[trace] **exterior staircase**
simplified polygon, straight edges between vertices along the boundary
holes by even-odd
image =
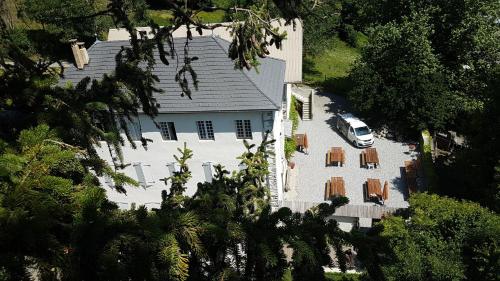
[[[313,103],[314,89],[301,87],[292,87],[292,94],[296,99],[302,103],[302,110],[301,114],[302,116],[302,120],[305,121],[311,120],[313,116],[312,111]]]
[[[302,119],[302,120],[307,121],[307,120],[311,120],[312,116],[311,115],[311,104],[312,94],[307,100],[303,102]]]

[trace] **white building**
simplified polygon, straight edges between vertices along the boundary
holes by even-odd
[[[296,19],[294,24],[285,25],[285,20],[281,19],[276,19],[271,22],[272,28],[278,28],[280,32],[286,32],[286,40],[283,41],[280,50],[274,46],[269,46],[268,51],[270,52],[269,57],[285,60],[286,65],[285,76],[285,83],[298,83],[302,82],[303,42],[303,29],[302,22],[298,19]],[[212,30],[202,29],[202,34],[200,35],[193,27],[191,30],[193,37],[212,35],[231,42],[233,38],[229,28],[221,27]],[[115,29],[109,29],[107,39],[108,41],[125,40],[129,40],[130,36],[128,32],[125,28],[117,28]],[[187,30],[186,26],[182,26],[173,32],[172,36],[175,38],[181,38],[186,36]],[[150,37],[154,36],[152,35],[150,27],[137,27],[138,32],[144,32]],[[231,25],[231,22],[221,23],[222,25]]]
[[[193,177],[188,183],[187,196],[196,192],[196,183],[212,180],[213,165],[220,164],[230,171],[238,169],[239,160],[235,159],[244,152],[243,139],[259,144],[267,130],[276,141],[274,148],[275,157],[271,162],[269,182],[272,198],[272,202],[275,206],[282,197],[286,168],[286,161],[284,157],[284,120],[290,100],[290,86],[285,83],[286,61],[270,57],[261,60],[257,73],[255,69],[249,71],[234,69],[234,62],[229,59],[227,53],[229,42],[214,36],[194,37],[189,44],[189,56],[199,57],[192,64],[199,82],[197,91],[191,83],[192,99],[181,95],[181,88],[174,79],[178,67],[182,67],[184,38],[174,38],[175,46],[180,46],[178,52],[180,65],[174,60],[168,65],[162,64],[157,53],[155,54],[157,61],[154,71],[160,81],[155,85],[165,92],[156,96],[159,106],[159,114],[154,120],[160,124],[160,130],[148,116],[140,115],[134,126],[137,149],[132,149],[129,143],[123,147],[124,162],[132,164],[123,170],[125,174],[139,181],[142,187],[128,187],[126,195],[117,192],[110,188],[107,195],[110,199],[120,204],[122,208],[127,208],[133,203],[154,207],[161,202],[161,191],[168,188],[162,179],[170,176],[175,167],[173,154],[179,155],[177,148],[181,148],[186,142],[188,148],[193,150],[193,157],[188,163]],[[76,83],[86,76],[97,79],[114,70],[115,64],[115,56],[122,46],[130,45],[128,40],[97,42],[88,49],[89,62],[81,69],[72,67],[65,70],[65,80]],[[99,155],[111,164],[112,158],[107,146],[103,145],[98,150]],[[139,141],[139,132],[147,139],[152,140],[145,149]],[[104,184],[113,185],[109,180],[102,179]]]

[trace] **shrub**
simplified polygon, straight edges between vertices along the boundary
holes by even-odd
[[[358,34],[357,32],[352,25],[346,24],[345,24],[341,30],[339,36],[340,34],[341,39],[347,43],[352,47],[356,48],[358,44],[357,43]]]
[[[360,280],[360,274],[351,274],[339,272],[329,272],[324,274],[327,281],[355,281]]]
[[[428,130],[424,130],[422,133],[422,139],[421,143],[422,149],[422,165],[428,184],[428,190],[432,192],[436,190],[437,179],[437,175],[435,171],[432,156],[432,150],[431,148],[432,138]],[[424,143],[423,137],[428,138],[428,142]]]
[[[293,136],[295,132],[298,127],[299,123],[299,114],[296,107],[297,102],[296,98],[292,95],[291,100],[289,117],[292,122],[292,134]],[[290,160],[296,150],[296,142],[294,138],[293,137],[291,138],[286,138],[285,141],[285,156],[287,160]]]
[[[284,149],[285,151],[285,156],[287,160],[290,160],[296,150],[296,142],[294,138],[286,138],[285,141]]]
[[[298,127],[299,123],[299,114],[297,110],[297,102],[296,98],[292,95],[290,109],[290,113],[289,117],[292,122],[292,135]]]

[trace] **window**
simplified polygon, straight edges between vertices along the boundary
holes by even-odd
[[[212,124],[212,121],[196,121],[197,125],[199,137],[202,140],[214,140],[214,132]]]
[[[104,132],[106,132],[106,128],[105,128],[103,123],[100,122],[100,120],[94,117],[93,120],[94,126],[100,130]],[[98,141],[104,141],[104,138],[103,140],[102,136],[99,135],[96,137]]]
[[[163,140],[177,140],[177,137],[175,127],[173,122],[159,122],[161,133]]]
[[[252,139],[252,135],[251,124],[250,120],[237,120],[235,121],[236,125],[236,134],[238,139]]]
[[[371,133],[370,129],[366,126],[361,127],[355,128],[356,135],[358,136],[362,136],[367,135]]]
[[[138,120],[132,121],[127,120],[127,126],[131,140],[134,141],[140,141],[142,136],[141,128],[140,124]]]

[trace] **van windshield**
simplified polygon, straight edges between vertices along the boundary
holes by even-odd
[[[361,136],[370,134],[371,133],[369,128],[366,126],[362,127],[355,128],[355,132],[357,136]]]

